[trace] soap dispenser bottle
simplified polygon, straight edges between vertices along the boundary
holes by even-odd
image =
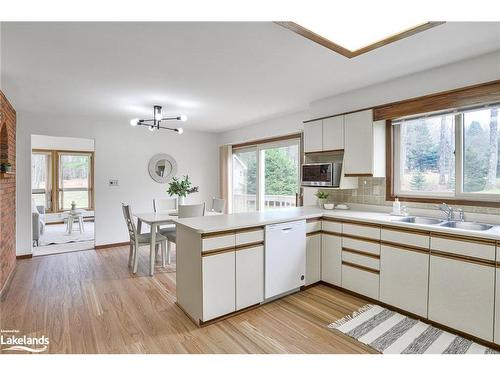
[[[393,211],[392,213],[396,215],[400,215],[401,213],[401,204],[398,198],[399,197],[396,197],[393,203]]]

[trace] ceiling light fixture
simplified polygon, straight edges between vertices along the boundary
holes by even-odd
[[[184,122],[188,120],[186,115],[173,116],[167,117],[163,117],[162,108],[161,106],[155,105],[153,108],[153,119],[139,119],[135,118],[130,121],[131,126],[147,126],[151,132],[152,131],[162,129],[171,130],[180,134],[184,133],[182,128],[174,128],[163,126],[161,126],[162,121],[180,121]]]

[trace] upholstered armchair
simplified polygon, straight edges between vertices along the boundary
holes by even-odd
[[[45,212],[45,207],[42,205],[36,205],[35,201],[32,198],[32,230],[33,242],[35,246],[38,246],[40,237],[44,232],[45,226],[45,222],[44,218]]]

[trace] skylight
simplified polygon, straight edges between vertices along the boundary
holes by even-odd
[[[344,21],[317,22],[306,20],[299,20],[298,23],[281,21],[276,23],[283,27],[308,39],[347,57],[352,58],[375,49],[419,33],[444,23],[445,22],[427,22],[419,24],[395,20],[389,23],[380,22],[368,24],[361,22],[355,23]]]
[[[322,37],[351,51],[355,51],[387,38],[419,26],[413,23],[403,21],[394,20],[389,23],[384,23],[380,22],[372,25],[368,28],[362,27],[358,24],[354,23],[330,22],[326,23],[310,21],[303,21],[297,22],[299,25],[321,36]]]

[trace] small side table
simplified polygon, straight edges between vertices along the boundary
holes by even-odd
[[[78,222],[78,228],[80,233],[82,233],[85,231],[84,227],[83,216],[83,212],[81,211],[70,211],[68,212],[67,225],[66,230],[68,234],[71,234],[73,229],[73,223]]]

